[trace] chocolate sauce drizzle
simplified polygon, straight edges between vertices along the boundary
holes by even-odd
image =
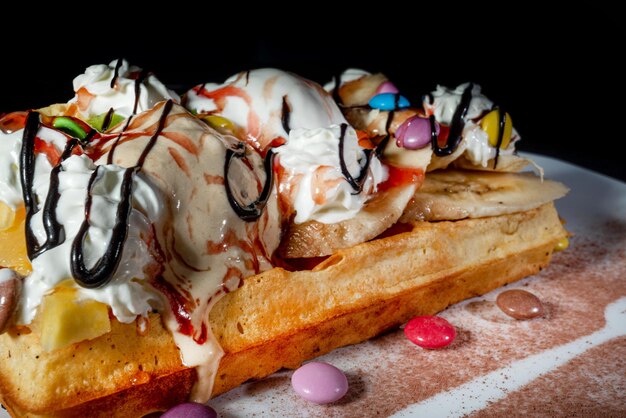
[[[135,80],[134,86],[135,98],[134,104],[133,111],[132,115],[128,117],[124,127],[112,145],[107,158],[107,164],[112,164],[115,151],[121,139],[123,134],[128,128],[134,116],[137,112],[140,95],[141,91],[140,88],[142,83],[150,73],[147,70],[143,69],[139,74]]]
[[[112,236],[104,254],[91,269],[84,264],[83,243],[89,228],[89,223],[93,197],[92,191],[98,177],[99,166],[93,173],[89,181],[85,207],[85,218],[77,235],[72,242],[70,263],[72,274],[79,285],[88,288],[95,288],[104,285],[111,279],[119,264],[128,232],[130,215],[132,208],[132,189],[134,175],[141,170],[146,159],[165,126],[167,118],[174,104],[170,99],[164,106],[157,128],[139,158],[135,166],[125,169],[121,189],[121,199],[117,209],[115,224],[112,231]],[[31,227],[31,219],[38,211],[36,194],[33,187],[35,168],[35,141],[40,125],[40,115],[36,112],[29,112],[24,129],[20,154],[20,178],[26,214],[25,233],[28,257],[33,260],[46,251],[56,247],[66,241],[64,227],[57,221],[56,212],[60,196],[59,187],[59,174],[62,169],[62,162],[69,158],[79,141],[76,137],[68,141],[59,161],[51,171],[50,176],[49,190],[43,206],[42,221],[46,237],[45,243],[40,245]],[[93,130],[88,133],[87,142],[97,133]]]
[[[357,194],[361,192],[368,172],[372,156],[373,150],[369,149],[364,149],[365,156],[366,160],[356,180],[351,174],[347,168],[344,155],[344,148],[345,136],[348,126],[345,122],[340,125],[339,150],[339,156],[341,172],[347,181],[355,191],[353,194]]]
[[[473,83],[469,83],[462,94],[460,102],[455,111],[450,126],[449,134],[446,143],[443,147],[439,146],[436,135],[433,135],[431,139],[431,143],[433,151],[437,156],[446,156],[451,154],[456,150],[462,139],[462,132],[465,125],[465,119],[472,97]],[[431,133],[433,130],[433,123],[431,120]]]
[[[233,158],[245,158],[245,143],[239,142],[235,149],[229,148],[226,152],[224,170],[224,184],[228,200],[231,207],[240,218],[248,223],[256,220],[260,217],[270,195],[273,182],[273,167],[274,153],[271,148],[268,150],[264,160],[264,169],[266,176],[263,188],[257,199],[246,205],[242,205],[236,198],[233,193],[228,175],[230,170],[230,165]]]
[[[503,140],[504,133],[506,121],[506,112],[501,109],[497,109],[499,117],[498,132],[498,137],[496,145],[496,152],[494,160],[494,170],[497,166],[500,152],[500,148],[502,144]]]
[[[281,120],[283,128],[287,134],[288,136],[291,129],[290,127],[290,123],[291,109],[288,102],[287,98],[287,94],[282,97],[282,107]]]
[[[105,132],[109,127],[112,121],[113,115],[115,110],[111,107],[104,117],[101,129],[102,132]]]
[[[117,60],[114,72],[114,75],[110,83],[110,88],[114,88],[115,86],[115,84],[119,76],[119,71],[123,62],[123,59],[119,58]]]
[[[84,262],[83,243],[89,229],[89,223],[92,204],[92,190],[98,175],[98,167],[90,178],[85,206],[85,218],[72,244],[71,253],[71,267],[72,275],[79,285],[88,288],[95,288],[100,287],[107,283],[112,277],[119,265],[128,233],[129,219],[132,209],[132,190],[134,175],[142,169],[145,160],[165,127],[165,123],[173,105],[172,101],[168,100],[164,106],[157,128],[139,158],[135,166],[125,169],[120,192],[121,198],[117,208],[115,224],[112,230],[112,236],[103,255],[92,268],[87,268]]]

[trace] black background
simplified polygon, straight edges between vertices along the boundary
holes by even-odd
[[[548,15],[536,9],[533,19],[516,17],[516,10],[505,11],[500,20],[478,13],[447,20],[443,17],[428,20],[427,16],[408,11],[405,17],[384,18],[371,11],[367,20],[356,18],[337,26],[338,16],[315,16],[308,20],[293,20],[289,26],[283,21],[269,22],[261,19],[253,26],[229,18],[232,25],[216,27],[199,15],[194,23],[190,16],[174,27],[123,27],[108,31],[103,30],[58,32],[52,28],[42,30],[33,41],[9,32],[2,37],[13,40],[0,58],[4,81],[0,95],[0,112],[40,107],[56,102],[65,102],[73,96],[72,80],[89,65],[109,62],[122,56],[133,64],[151,70],[166,84],[181,93],[191,86],[208,81],[220,82],[232,74],[247,69],[270,66],[292,71],[321,83],[329,81],[333,75],[350,66],[384,73],[414,102],[438,84],[453,86],[466,81],[479,83],[488,97],[509,111],[522,138],[518,149],[554,156],[626,181],[626,165],[619,150],[626,138],[624,118],[624,69],[618,62],[624,54],[624,31],[620,26],[617,12],[588,9],[578,11],[575,18],[561,14]]]

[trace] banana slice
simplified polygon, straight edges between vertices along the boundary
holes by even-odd
[[[570,190],[559,182],[544,180],[530,172],[518,173],[503,173],[457,170],[441,170],[428,173],[422,186],[408,205],[399,221],[408,222],[418,220],[428,221],[457,220],[467,218],[478,218],[527,211],[564,196]]]
[[[333,224],[325,224],[315,221],[310,221],[300,224],[291,224],[288,229],[279,249],[279,254],[286,258],[302,258],[319,257],[329,255],[342,248],[349,248],[355,245],[372,239],[382,233],[395,223],[402,214],[404,209],[418,187],[414,183],[405,186],[397,187],[379,193],[365,205],[363,209],[353,218]]]

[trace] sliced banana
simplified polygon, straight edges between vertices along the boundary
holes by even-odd
[[[382,233],[395,223],[401,215],[408,202],[414,194],[417,187],[415,183],[393,188],[377,194],[371,199],[355,217],[333,224],[325,224],[315,221],[310,221],[300,224],[291,223],[279,248],[279,254],[286,258],[300,258],[317,257],[329,255],[339,249],[351,247],[374,238]]]
[[[408,222],[416,220],[435,221],[486,217],[525,211],[535,208],[564,196],[570,190],[559,182],[544,180],[530,172],[518,173],[500,173],[481,171],[454,170],[448,169],[428,173],[422,186],[408,205],[399,221]]]

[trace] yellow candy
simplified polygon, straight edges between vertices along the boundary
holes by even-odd
[[[481,128],[487,133],[489,140],[489,144],[494,147],[497,147],[500,127],[500,110],[496,109],[488,113],[480,122]],[[509,114],[505,112],[505,117],[504,130],[500,147],[501,149],[505,149],[508,147],[512,134],[512,121]]]
[[[235,130],[235,126],[233,122],[228,119],[221,116],[215,115],[203,115],[199,117],[204,121],[210,126],[220,132],[227,133],[233,133]]]
[[[568,248],[569,244],[569,239],[566,237],[563,238],[557,242],[554,248],[554,251],[562,251]]]

